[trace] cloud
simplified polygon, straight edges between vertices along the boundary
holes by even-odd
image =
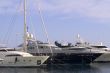
[[[61,14],[70,15],[71,17],[72,13],[76,13],[80,15],[92,18],[101,19],[110,19],[110,0],[60,0],[56,1],[58,0],[54,0],[48,1],[50,0],[44,1],[46,0],[40,0],[39,2],[42,10],[54,13],[55,14],[59,14],[59,15]]]
[[[22,1],[12,0],[8,1],[10,0],[0,0],[0,14],[2,14],[9,13],[7,14],[18,12],[18,8],[20,8],[17,6],[20,6],[20,2]]]
[[[65,15],[64,19],[67,15],[67,18],[71,18],[74,13],[79,14],[81,16],[92,18],[98,19],[101,20],[109,20],[110,18],[110,0],[27,0],[27,5],[28,7],[26,8],[30,8],[37,9],[38,4],[39,4],[42,11],[52,13],[54,15]],[[7,13],[12,13],[18,11],[16,10],[20,5],[20,0],[19,1],[17,0],[0,0],[0,13],[9,12]]]

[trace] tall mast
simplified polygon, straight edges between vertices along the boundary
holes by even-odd
[[[26,26],[27,28],[26,19],[26,0],[24,0],[24,40],[23,51],[27,52],[27,29]]]

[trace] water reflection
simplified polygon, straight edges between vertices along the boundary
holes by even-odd
[[[85,65],[84,66],[80,65],[58,65],[50,66],[39,68],[0,68],[0,73],[110,73],[110,64],[104,63],[106,64],[99,64]]]
[[[45,73],[44,70],[45,69],[37,68],[0,68],[0,73]]]
[[[54,66],[48,67],[47,72],[50,73],[95,73],[100,72],[98,68],[97,67],[93,67],[89,65],[82,65],[84,66],[80,65],[65,65],[61,66]]]

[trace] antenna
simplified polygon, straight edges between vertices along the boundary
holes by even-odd
[[[77,42],[82,43],[84,42],[82,38],[81,38],[79,34],[77,34]]]
[[[77,34],[77,42],[81,42],[81,39],[79,34]]]
[[[78,33],[77,35],[77,39],[80,39],[80,35]]]

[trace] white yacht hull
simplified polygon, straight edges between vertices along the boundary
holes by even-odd
[[[110,52],[106,53],[105,53],[100,56],[101,57],[96,58],[94,62],[98,62],[103,63],[110,62]]]
[[[9,57],[3,59],[3,60],[0,61],[0,67],[37,67],[42,65],[49,57],[50,56],[35,56],[31,57],[11,57],[7,58]]]

